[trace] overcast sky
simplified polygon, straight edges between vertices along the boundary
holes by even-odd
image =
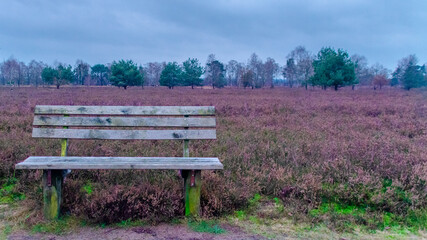
[[[324,46],[344,49],[351,55],[356,53],[367,57],[369,65],[378,62],[391,69],[395,68],[398,60],[410,54],[416,54],[421,64],[427,63],[427,0],[421,0],[293,0],[217,0],[213,1],[201,0],[178,0],[126,1],[100,0],[76,1],[0,0],[0,60],[7,59],[11,56],[25,62],[35,59],[51,64],[56,61],[74,64],[77,59],[82,59],[90,64],[107,63],[121,59],[131,59],[140,64],[152,61],[182,61],[190,57],[198,58],[204,65],[209,54],[214,53],[219,60],[226,62],[233,59],[244,63],[254,51],[264,60],[268,57],[272,57],[282,66],[285,62],[286,55],[298,45],[305,46],[309,51],[316,53]]]

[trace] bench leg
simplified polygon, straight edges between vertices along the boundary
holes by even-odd
[[[183,173],[185,190],[185,216],[198,217],[200,212],[200,202],[201,180],[201,170],[183,170],[182,173]],[[193,181],[194,185],[195,186],[191,186]],[[193,175],[194,172],[194,177]]]
[[[45,218],[49,220],[53,220],[58,218],[59,216],[62,197],[63,170],[43,170],[43,177],[42,181],[43,187],[43,210]]]

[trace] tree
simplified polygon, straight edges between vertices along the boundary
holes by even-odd
[[[417,88],[426,85],[425,78],[424,80],[425,72],[425,66],[416,65],[418,61],[415,55],[410,55],[400,60],[397,67],[392,75],[392,84],[398,83],[402,84],[404,89],[409,90],[412,88]]]
[[[144,80],[146,75],[146,71],[144,67],[140,65],[138,68],[138,70],[143,80]],[[143,89],[144,87],[144,81],[142,81],[141,86]]]
[[[390,83],[389,77],[389,73],[390,71],[382,65],[378,63],[376,63],[370,67],[368,72],[370,77],[369,83],[374,86],[374,89],[376,89],[376,87],[380,87],[380,89],[385,85]]]
[[[113,86],[122,87],[126,90],[128,86],[142,86],[144,81],[143,77],[138,69],[137,65],[131,60],[121,60],[118,62],[114,61],[112,65],[111,66],[111,75],[110,80]]]
[[[204,84],[207,85],[211,85],[213,84],[213,80],[211,75],[209,73],[209,66],[213,63],[211,62],[216,61],[216,58],[214,54],[209,54],[207,59],[205,69],[205,73]]]
[[[170,89],[181,84],[182,74],[182,68],[175,62],[168,62],[161,73],[160,77],[160,81],[159,81],[161,86],[166,86]]]
[[[412,88],[416,88],[427,85],[426,84],[425,79],[424,77],[425,73],[425,68],[424,66],[414,65],[410,65],[406,70],[403,76],[403,83],[404,89],[409,90]]]
[[[145,65],[146,79],[147,80],[146,83],[148,86],[156,86],[160,85],[159,80],[160,80],[160,76],[166,64],[163,62],[164,63],[156,62],[150,62]]]
[[[381,75],[386,76],[384,77],[388,78],[390,71],[390,70],[386,68],[382,65],[378,63],[372,65],[369,70],[373,78],[374,76]]]
[[[38,86],[42,81],[41,75],[45,65],[43,62],[38,62],[34,60],[32,60],[28,65],[28,71],[30,82],[30,83],[36,85],[34,86]]]
[[[3,77],[4,84],[12,84],[10,85],[18,84],[18,83],[20,80],[20,65],[16,59],[12,57],[2,63],[1,70]]]
[[[399,60],[398,65],[392,75],[391,85],[394,86],[401,84],[403,84],[403,77],[408,67],[416,65],[417,61],[417,59],[415,55],[413,54]]]
[[[61,84],[62,85],[68,84],[72,82],[74,78],[74,76],[71,65],[65,66],[61,64],[57,68],[59,78],[57,79],[56,86],[58,90]]]
[[[242,63],[239,63],[235,60],[230,60],[226,66],[226,75],[227,85],[232,86],[237,86],[239,85],[239,81],[241,78],[242,73],[243,75],[244,68]]]
[[[200,86],[202,85],[202,81],[201,76],[203,73],[203,68],[200,64],[198,60],[194,58],[193,59],[189,59],[184,62],[183,63],[183,76],[182,74],[183,85],[187,86],[191,86],[193,90],[195,86]]]
[[[254,75],[252,71],[253,70],[247,69],[249,70],[244,71],[241,77],[241,81],[244,88],[248,87],[252,87],[252,83],[254,82]]]
[[[391,86],[395,86],[399,85],[399,84],[403,70],[400,68],[398,66],[392,74],[392,77],[390,83]]]
[[[347,52],[339,48],[337,53],[334,49],[327,47],[329,48],[322,48],[319,52],[316,59],[313,63],[314,71],[314,75],[310,79],[311,84],[315,86],[322,86],[323,89],[326,89],[326,87],[333,86],[336,91],[340,87],[354,84],[355,80],[355,70],[353,62],[350,60]]]
[[[56,85],[56,88],[59,89],[61,85],[64,85],[69,83],[73,81],[74,77],[73,73],[72,68],[69,64],[69,66],[64,66],[63,64],[59,64],[57,68],[47,67],[44,68],[42,72],[42,78],[44,82],[48,84],[52,84]]]
[[[381,90],[382,86],[387,85],[389,81],[385,75],[381,74],[377,75],[376,74],[373,78],[372,82],[374,86],[374,89],[376,89],[376,85],[377,87],[378,85]]]
[[[76,79],[76,84],[84,85],[85,83],[86,78],[89,76],[89,72],[90,66],[89,64],[84,62],[81,60],[77,60],[74,68],[74,72]]]
[[[97,64],[92,67],[91,68],[91,78],[96,80],[96,84],[99,85],[106,85],[108,81],[108,74],[109,70],[108,67],[102,64]]]
[[[24,62],[19,62],[19,68],[17,84],[18,86],[26,84],[29,85],[29,75],[28,68]]]
[[[307,88],[309,79],[313,74],[313,58],[314,58],[312,54],[306,50],[304,46],[297,46],[287,57],[287,59],[293,59],[296,66],[295,79],[297,84],[301,86],[302,85],[304,85],[307,90]]]
[[[42,70],[42,74],[41,75],[43,80],[45,84],[54,84],[58,78],[59,77],[58,74],[57,70],[49,66],[47,66]]]
[[[297,68],[296,66],[293,58],[289,58],[291,59],[288,59],[286,65],[283,70],[283,76],[287,81],[290,87],[291,88],[292,88],[297,78]]]
[[[248,68],[253,72],[254,76],[254,81],[251,85],[256,88],[261,88],[265,85],[265,81],[263,72],[264,68],[263,67],[263,63],[256,53],[253,53],[250,57],[248,61]]]
[[[351,59],[355,66],[355,84],[366,85],[364,86],[371,85],[372,85],[372,81],[374,76],[372,73],[372,67],[371,70],[368,66],[368,63],[366,58],[367,57],[355,54],[351,56]]]
[[[225,69],[223,64],[217,60],[215,60],[208,64],[207,63],[206,74],[206,79],[211,83],[213,88],[217,87],[218,88],[222,88],[224,87],[226,83],[225,78]]]
[[[278,71],[279,71],[279,67],[278,65],[273,58],[267,58],[266,62],[264,64],[264,69],[263,73],[264,73],[265,84],[270,86],[270,88],[274,88],[274,78]]]

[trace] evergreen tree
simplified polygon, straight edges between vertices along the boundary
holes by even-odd
[[[122,87],[126,90],[128,86],[142,86],[144,81],[143,77],[138,69],[137,65],[131,60],[123,61],[125,60],[121,60],[118,62],[114,62],[111,66],[111,76],[110,80],[112,85],[120,87]]]
[[[217,60],[215,60],[207,64],[206,79],[212,86],[213,88],[217,87],[218,88],[222,88],[224,87],[226,83],[225,76],[225,69],[223,64]]]
[[[409,66],[408,66],[404,74],[403,75],[403,85],[404,89],[409,90],[412,88],[417,88],[423,86],[427,85],[426,84],[424,76],[425,72],[425,67],[423,66],[415,65],[411,65]]]
[[[316,59],[313,63],[314,71],[314,75],[310,79],[310,83],[315,86],[322,86],[323,89],[333,86],[336,91],[341,86],[351,85],[355,83],[355,67],[353,63],[350,59],[347,52],[339,48],[337,53],[334,49],[327,47],[329,48],[322,48],[319,52]]]
[[[182,78],[183,72],[181,66],[180,66],[175,62],[169,62],[164,68],[160,76],[160,78],[159,82],[161,86],[166,86],[170,89],[173,89],[173,87],[178,86],[182,84]]]
[[[42,74],[42,78],[44,82],[48,84],[52,84],[56,85],[57,89],[59,89],[61,85],[64,85],[69,83],[73,81],[74,77],[73,71],[71,66],[63,66],[61,63],[57,68],[47,67],[43,69]]]
[[[202,81],[201,76],[203,73],[203,67],[202,67],[197,59],[190,59],[190,58],[184,62],[183,65],[183,73],[182,77],[183,85],[188,86],[192,86],[190,87],[194,88],[194,86],[200,86],[202,85]]]

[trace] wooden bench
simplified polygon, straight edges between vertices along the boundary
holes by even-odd
[[[189,157],[189,140],[196,139],[216,139],[216,131],[215,108],[211,106],[54,106],[40,105],[35,107],[34,126],[32,136],[36,138],[52,138],[61,139],[61,156],[32,156],[15,166],[16,169],[43,169],[43,177],[42,181],[43,187],[44,214],[47,219],[54,219],[59,216],[61,200],[63,180],[67,172],[71,169],[176,169],[181,170],[184,179],[185,197],[185,216],[198,216],[200,207],[201,170],[208,169],[224,169],[218,158],[207,158]],[[153,140],[183,140],[183,157],[99,157],[67,156],[68,139],[105,139],[132,140],[136,139]]]

